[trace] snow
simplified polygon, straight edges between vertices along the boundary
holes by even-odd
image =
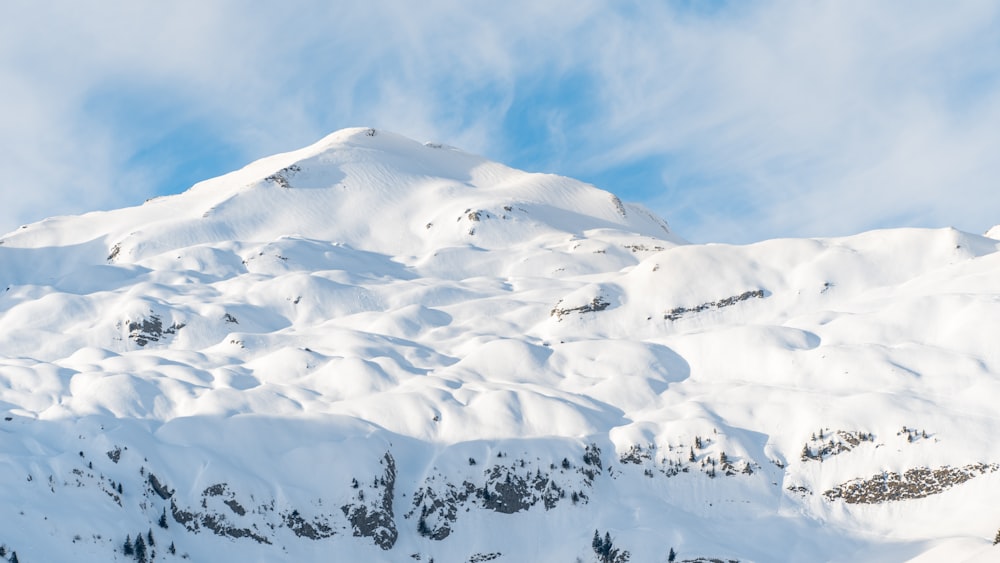
[[[689,244],[649,211],[574,179],[522,172],[455,149],[362,128],[339,131],[305,149],[267,158],[183,192],[132,208],[50,219],[2,236],[0,251],[0,516],[6,525],[0,541],[24,560],[124,561],[124,537],[153,531],[157,560],[306,560],[429,561],[595,560],[590,540],[598,528],[637,561],[662,561],[673,547],[681,560],[708,557],[745,561],[987,561],[1000,555],[990,544],[1000,525],[1000,510],[991,499],[1000,484],[997,401],[1000,396],[1000,246],[995,227],[983,237],[950,229],[892,229],[833,239],[773,240],[745,246]],[[854,504],[822,494],[847,482],[916,469],[977,466],[985,468],[960,484],[914,486],[925,496]],[[874,438],[814,460],[800,454],[855,433]],[[449,528],[443,539],[417,531],[422,514],[432,533]],[[170,491],[157,492],[149,474]]]

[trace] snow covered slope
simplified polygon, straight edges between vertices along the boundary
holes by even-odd
[[[369,129],[352,129],[138,207],[42,221],[1,237],[0,253],[0,544],[21,561],[237,560],[256,561],[667,561],[672,549],[678,561],[993,561],[1000,556],[992,541],[1000,525],[1000,445],[1000,344],[1000,240],[950,230],[891,229],[838,239],[774,240],[746,246],[688,244],[648,211],[574,179],[521,172],[464,152]]]

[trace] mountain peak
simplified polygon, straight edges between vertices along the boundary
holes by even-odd
[[[53,220],[7,236],[8,246],[68,244],[74,238],[107,240],[107,254],[119,262],[138,262],[175,249],[227,241],[264,243],[291,236],[326,241],[409,260],[419,260],[450,248],[471,247],[488,250],[521,245],[548,246],[602,231],[628,237],[654,237],[680,243],[663,221],[639,206],[623,203],[612,194],[567,177],[523,172],[441,144],[423,144],[399,135],[364,127],[340,130],[305,148],[260,159],[239,170],[198,184],[180,195],[156,198],[139,207]]]
[[[947,229],[895,229],[833,239],[772,240],[750,245],[686,244],[646,210],[582,182],[554,175],[523,172],[456,149],[359,127],[340,131],[300,150],[262,159],[239,170],[133,208],[46,220],[5,236],[0,250],[0,518],[7,525],[1,555],[16,550],[23,561],[108,561],[155,545],[162,558],[320,561],[331,557],[354,561],[664,561],[672,552],[687,561],[829,561],[832,545],[849,560],[960,560],[988,552],[998,522],[992,494],[1000,484],[997,416],[1000,241]]]

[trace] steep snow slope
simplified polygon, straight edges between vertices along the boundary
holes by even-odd
[[[745,246],[687,244],[647,210],[572,179],[517,171],[458,150],[368,129],[352,129],[136,208],[50,219],[7,234],[0,243],[0,516],[6,524],[0,541],[22,561],[97,561],[146,559],[191,560],[598,561],[605,533],[613,542],[603,560],[666,561],[672,548],[680,561],[702,557],[744,561],[990,561],[1000,556],[991,543],[1000,523],[992,494],[1000,484],[997,401],[1000,396],[1000,241],[951,230],[892,229],[836,239],[776,240]]]

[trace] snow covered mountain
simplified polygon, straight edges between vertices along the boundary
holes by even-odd
[[[49,219],[2,236],[0,254],[0,541],[4,555],[23,561],[591,561],[808,561],[999,561],[1000,481],[1000,239],[950,230],[895,229],[836,239],[774,240],[746,246],[688,244],[648,210],[573,179],[518,171],[447,146],[419,143],[381,130],[351,129],[139,207]]]

